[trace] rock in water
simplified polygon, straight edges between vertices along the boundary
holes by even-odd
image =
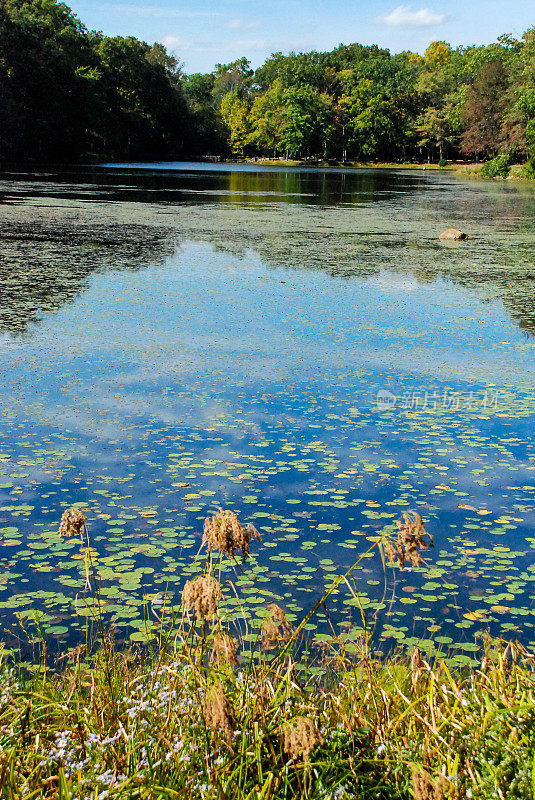
[[[453,228],[449,228],[440,234],[439,239],[444,240],[459,240],[466,239],[468,235],[461,231]]]

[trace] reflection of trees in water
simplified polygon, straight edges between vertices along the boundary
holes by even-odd
[[[203,239],[210,242],[218,249],[242,259],[252,248],[268,266],[294,269],[300,271],[321,269],[338,278],[370,277],[387,271],[411,273],[419,283],[433,283],[440,279],[477,293],[482,300],[501,300],[507,313],[518,327],[535,336],[535,256],[533,252],[504,243],[503,248],[497,249],[496,243],[477,242],[475,254],[459,246],[452,248],[444,247],[439,241],[425,242],[405,241],[395,234],[361,233],[315,233],[307,234],[293,232],[278,236],[273,234],[236,236],[230,241],[221,233],[203,234]]]
[[[450,280],[468,290],[474,290],[488,300],[500,299],[509,317],[521,330],[535,337],[535,258],[527,259],[521,264],[509,255],[509,260],[506,255],[499,269],[487,268],[484,273],[460,269],[455,270],[450,267],[441,269],[438,267],[421,271],[415,269],[414,276],[422,283],[431,283],[439,279]]]
[[[523,298],[519,301],[517,298],[503,297],[504,306],[508,314],[521,330],[535,337],[535,282],[532,282],[531,289],[531,296],[527,298]]]
[[[151,220],[149,211],[153,206],[132,204],[143,212],[131,214],[135,222],[125,222],[123,217],[105,224],[95,221],[95,211],[91,210],[72,221],[58,214],[54,221],[44,218],[0,223],[0,329],[21,333],[46,310],[57,309],[74,299],[86,287],[90,273],[116,269],[136,270],[152,264],[161,264],[174,253],[177,242],[191,240],[206,242],[216,249],[243,260],[252,250],[270,267],[298,270],[320,270],[338,278],[369,277],[383,272],[410,273],[420,282],[449,281],[475,292],[483,299],[501,299],[509,316],[523,330],[535,336],[535,260],[532,248],[504,237],[488,242],[481,238],[449,248],[414,228],[401,232],[404,223],[392,220],[388,230],[351,230],[344,212],[311,206],[298,211],[299,217],[284,227],[262,210],[235,209],[232,217],[218,217],[204,206],[175,208]],[[262,193],[280,185],[281,173],[254,175],[247,183],[249,192],[255,185]],[[304,191],[303,176],[298,173],[289,173],[284,192],[294,188]],[[238,187],[233,177],[229,183],[236,192]],[[226,173],[240,178],[244,173]],[[113,204],[108,211],[113,220]]]
[[[190,201],[211,203],[219,199],[224,202],[255,205],[276,201],[279,196],[284,203],[331,205],[341,203],[363,204],[375,201],[388,201],[398,194],[401,185],[410,192],[426,186],[422,176],[417,174],[394,174],[378,170],[340,171],[285,169],[250,171],[241,170],[217,171],[194,171],[122,169],[118,170],[94,167],[84,170],[52,172],[47,176],[38,173],[24,176],[25,180],[15,175],[3,174],[3,195],[8,201],[28,197],[50,197],[75,200],[85,195],[104,200],[167,203]]]
[[[385,176],[371,170],[362,173],[299,172],[295,171],[258,173],[230,172],[223,188],[230,193],[229,201],[238,203],[274,201],[279,195],[285,203],[300,204],[307,203],[329,205],[340,203],[367,203],[377,200],[385,201],[394,197],[398,182],[385,180]]]
[[[0,329],[16,334],[24,332],[32,322],[38,322],[43,312],[56,310],[73,301],[88,285],[91,273],[115,269],[137,270],[151,264],[161,264],[174,252],[174,238],[161,229],[136,225],[96,225],[79,228],[73,224],[58,223],[41,226],[31,223],[0,224]]]

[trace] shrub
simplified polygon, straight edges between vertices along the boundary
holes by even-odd
[[[535,180],[535,155],[533,155],[527,162],[524,166],[523,171],[523,177],[533,180]]]
[[[487,162],[482,166],[481,175],[484,177],[490,178],[499,177],[506,178],[509,174],[511,164],[509,155],[505,154],[502,154]]]

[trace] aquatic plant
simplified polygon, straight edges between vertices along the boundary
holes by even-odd
[[[357,660],[338,662],[335,672],[315,672],[309,665],[296,663],[291,656],[274,667],[270,659],[249,660],[241,652],[238,665],[213,661],[200,668],[198,645],[176,638],[170,646],[113,653],[111,660],[99,650],[91,655],[78,650],[55,672],[42,664],[13,667],[4,659],[1,666],[2,694],[0,710],[0,778],[2,798],[179,798],[363,798],[468,798],[531,799],[535,734],[535,689],[533,659],[522,648],[489,641],[479,669],[453,674],[444,661],[421,663],[417,682],[410,659],[399,656],[382,659],[363,648]]]
[[[387,657],[375,651],[369,634],[361,631],[355,654],[348,655],[336,634],[317,654],[296,644],[302,623],[292,628],[282,607],[272,604],[266,609],[268,648],[222,626],[221,589],[209,562],[201,576],[187,583],[183,618],[161,614],[159,637],[144,647],[118,648],[108,632],[94,650],[88,642],[63,654],[54,668],[43,658],[27,663],[0,658],[0,794],[3,800],[50,798],[94,800],[176,798],[252,800],[290,800],[294,798],[337,800],[413,798],[417,800],[527,800],[532,797],[535,778],[535,658],[520,645],[482,637],[478,667],[453,670],[445,658],[428,659],[416,648],[409,657],[396,652]],[[410,514],[397,528],[401,536],[423,537],[423,522]],[[338,575],[326,592],[341,583]]]

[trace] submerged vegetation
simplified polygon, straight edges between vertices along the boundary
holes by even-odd
[[[428,661],[416,647],[409,656],[374,653],[373,640],[365,626],[351,655],[335,633],[314,652],[299,636],[318,603],[298,626],[291,626],[282,607],[270,603],[257,634],[239,634],[239,626],[225,623],[223,596],[234,587],[218,581],[220,562],[228,558],[237,566],[236,549],[247,559],[253,530],[242,526],[232,512],[220,512],[207,521],[205,532],[206,558],[198,563],[199,576],[185,585],[180,615],[163,605],[158,612],[158,638],[142,649],[119,650],[98,617],[98,579],[93,571],[92,590],[101,644],[93,650],[89,641],[63,654],[52,669],[42,640],[39,658],[14,665],[5,657],[1,665],[0,732],[0,792],[6,800],[29,798],[234,798],[252,799],[328,798],[336,800],[355,798],[438,800],[469,798],[507,800],[531,798],[535,781],[535,675],[533,658],[521,645],[482,638],[479,666],[462,671],[441,658]],[[374,542],[374,548],[409,547],[414,557],[425,542],[423,521],[416,515],[408,515],[400,522],[398,539]],[[78,509],[62,520],[63,531],[73,516],[88,565],[92,563],[83,514]],[[335,577],[321,603],[350,575]]]
[[[87,29],[65,4],[52,0],[1,0],[0,5],[0,157],[7,159],[65,160],[84,157],[143,158],[207,155],[347,160],[433,161],[445,166],[447,158],[504,159],[526,163],[525,176],[532,175],[535,156],[535,28],[529,29],[520,40],[506,34],[487,46],[452,47],[444,41],[431,42],[423,55],[408,51],[395,54],[376,45],[342,44],[330,52],[274,53],[255,71],[245,56],[229,64],[218,64],[211,73],[186,75],[178,58],[158,43],[150,45],[133,37],[110,37]]]

